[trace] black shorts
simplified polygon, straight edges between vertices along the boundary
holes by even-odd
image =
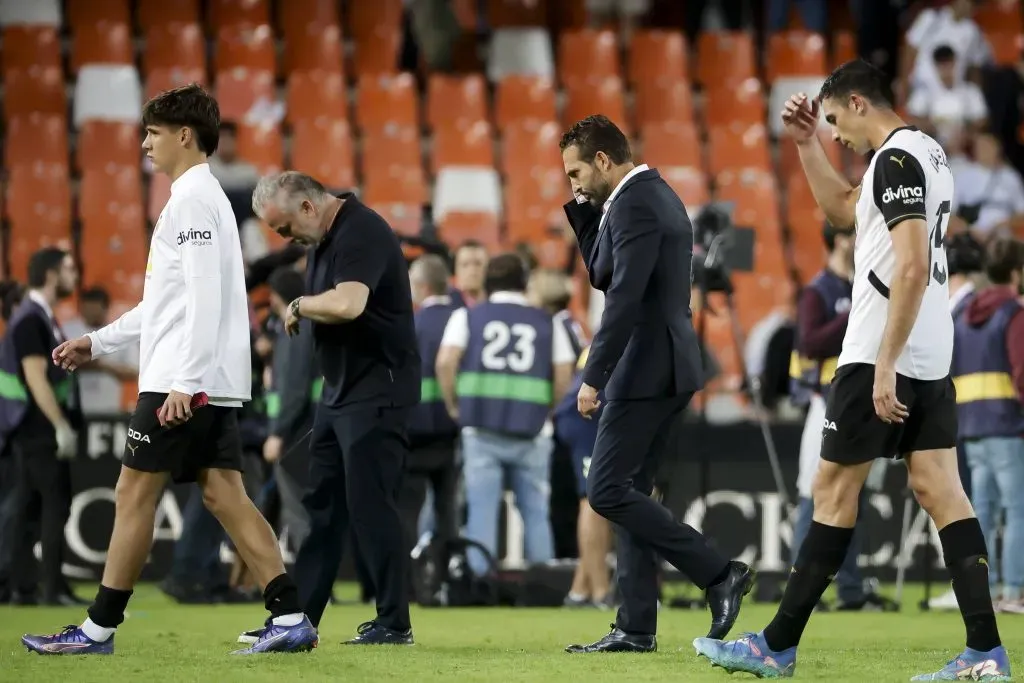
[[[880,457],[900,457],[916,451],[955,448],[958,430],[955,391],[951,377],[930,381],[913,379],[897,373],[896,396],[907,408],[910,416],[901,424],[886,424],[876,415],[873,402],[874,364],[856,363],[840,367],[833,378],[827,400],[821,452],[821,459],[839,464],[852,465],[868,462]]]
[[[185,424],[170,428],[161,427],[156,414],[166,400],[167,394],[144,392],[139,395],[135,411],[129,423],[128,437],[122,462],[126,467],[145,472],[169,472],[176,483],[196,482],[199,471],[205,469],[222,469],[242,471],[242,445],[236,408],[208,405],[193,410],[192,418]]]

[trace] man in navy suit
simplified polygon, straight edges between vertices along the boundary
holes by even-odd
[[[569,646],[568,652],[655,651],[658,600],[657,567],[659,554],[704,590],[713,618],[710,634],[728,634],[754,581],[754,571],[745,564],[722,557],[694,528],[676,521],[668,510],[650,497],[658,461],[667,448],[670,429],[702,384],[701,358],[689,308],[693,235],[691,224],[682,202],[657,171],[633,163],[627,137],[604,116],[591,116],[575,124],[563,137],[560,144],[565,170],[576,198],[564,206],[594,287],[605,293],[605,310],[583,371],[576,407],[585,418],[592,415],[600,405],[598,394],[603,391],[607,405],[602,413],[587,482],[588,501],[595,511],[615,524],[618,541],[618,589],[622,602],[612,631],[594,644]]]

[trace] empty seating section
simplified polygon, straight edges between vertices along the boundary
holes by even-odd
[[[823,216],[813,201],[794,146],[783,139],[777,112],[792,92],[815,92],[831,68],[856,57],[856,36],[842,24],[829,36],[796,29],[767,35],[761,48],[749,32],[703,32],[689,43],[681,27],[637,29],[626,37],[614,27],[590,27],[584,1],[455,0],[453,10],[464,35],[454,45],[454,73],[402,72],[404,0],[34,0],[0,3],[4,186],[0,211],[7,229],[3,252],[8,274],[23,278],[27,256],[42,244],[75,244],[83,264],[83,282],[104,284],[118,300],[131,301],[140,297],[148,232],[170,195],[169,181],[143,164],[139,118],[144,100],[170,88],[197,81],[216,92],[223,120],[237,123],[237,154],[263,173],[290,167],[313,174],[335,189],[355,189],[403,235],[419,235],[428,204],[439,236],[453,245],[471,237],[499,249],[529,242],[542,265],[563,268],[572,257],[562,205],[570,197],[557,143],[567,126],[591,114],[604,113],[629,134],[636,159],[657,168],[694,215],[712,200],[730,205],[735,223],[756,230],[755,271],[736,274],[739,323],[747,329],[777,306],[791,305],[794,285],[806,281],[824,264]],[[1014,63],[1024,45],[1020,6],[985,2],[976,13],[998,63]],[[736,388],[738,367],[728,319],[709,317],[706,332],[724,369],[721,387]],[[864,161],[843,153],[822,125],[826,155],[851,178],[863,171]],[[492,28],[486,47],[476,30],[483,17]]]

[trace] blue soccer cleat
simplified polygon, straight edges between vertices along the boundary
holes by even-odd
[[[78,626],[68,625],[59,633],[51,635],[24,635],[21,640],[24,646],[31,652],[35,652],[41,655],[109,655],[114,653],[114,636],[102,642],[91,640]]]
[[[1011,681],[1011,670],[1007,653],[1003,645],[986,652],[982,652],[968,648],[954,659],[947,663],[945,667],[937,672],[915,676],[911,681],[950,681],[961,680],[984,681]]]
[[[698,654],[709,659],[713,665],[723,668],[730,674],[738,671],[751,673],[760,678],[787,678],[793,676],[796,662],[796,646],[780,652],[773,652],[768,646],[762,634],[746,633],[739,640],[725,641],[701,637],[694,640],[693,644]]]
[[[250,647],[232,652],[232,654],[247,655],[277,652],[307,652],[317,647],[319,642],[317,630],[312,624],[307,617],[303,616],[303,620],[299,624],[291,626],[283,626],[274,624],[268,620],[267,624],[257,639]]]

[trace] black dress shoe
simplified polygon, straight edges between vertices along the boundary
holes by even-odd
[[[411,629],[403,631],[394,630],[383,626],[374,621],[369,621],[360,625],[357,630],[358,635],[354,638],[343,643],[349,645],[412,645],[414,641]]]
[[[712,615],[712,623],[707,638],[723,640],[734,625],[739,614],[742,600],[752,589],[756,573],[752,568],[742,562],[730,561],[726,578],[716,584],[706,587],[706,600]]]
[[[657,648],[656,635],[629,634],[618,628],[615,624],[611,624],[611,632],[592,644],[584,645],[577,644],[566,647],[565,651],[569,653],[629,652],[636,653],[644,653],[655,652]]]

